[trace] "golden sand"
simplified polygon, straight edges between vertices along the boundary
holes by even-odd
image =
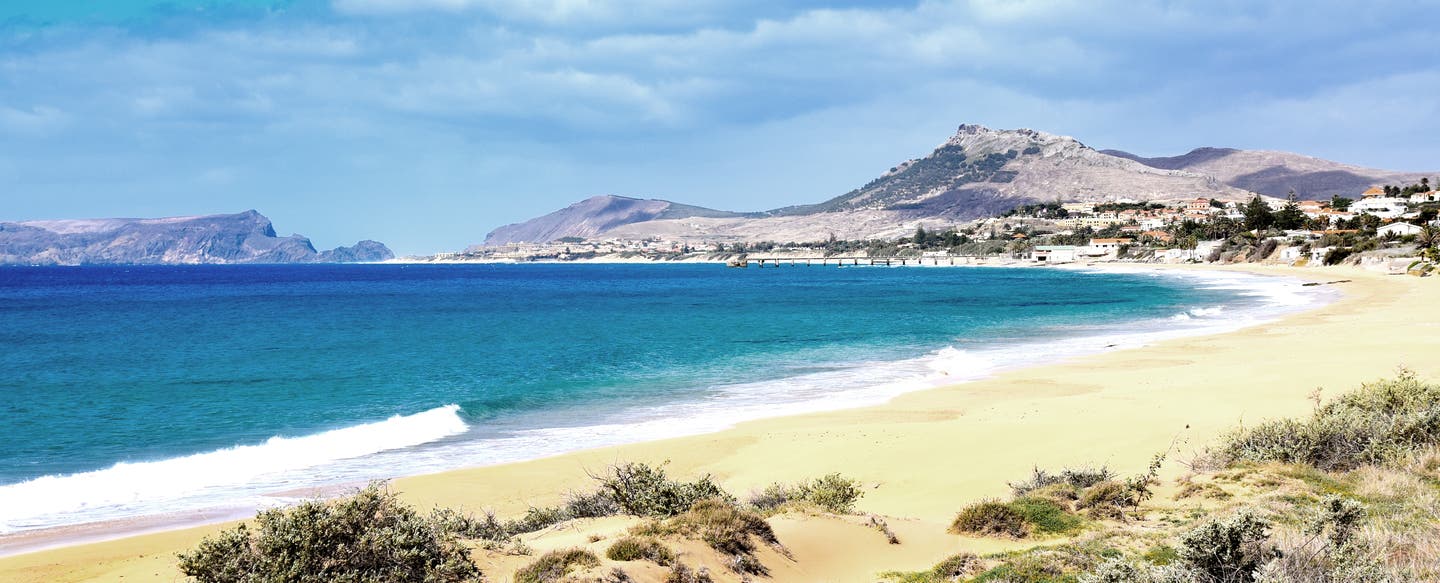
[[[774,481],[796,481],[838,471],[869,485],[859,510],[886,516],[903,544],[888,545],[859,519],[783,516],[771,521],[796,560],[773,559],[775,580],[873,581],[876,572],[893,569],[920,570],[957,551],[990,552],[1007,544],[945,535],[945,527],[959,508],[976,499],[1006,494],[1006,481],[1024,477],[1031,468],[1105,464],[1125,475],[1142,472],[1152,455],[1172,447],[1168,475],[1217,435],[1240,424],[1307,413],[1317,386],[1330,397],[1407,365],[1425,378],[1440,379],[1440,284],[1432,279],[1380,275],[1353,269],[1246,268],[1242,270],[1321,280],[1351,279],[1335,286],[1344,296],[1324,307],[1232,333],[1174,340],[1005,373],[981,381],[907,394],[881,406],[748,422],[720,433],[600,449],[533,461],[395,480],[394,487],[415,504],[497,509],[504,516],[557,502],[566,491],[590,487],[585,473],[618,461],[668,462],[672,475],[714,474],[729,490],[742,493]],[[215,525],[0,558],[0,581],[179,581],[173,554],[220,527]],[[603,549],[605,541],[589,542],[590,535],[613,537],[629,523],[619,518],[577,523],[526,539],[536,550],[577,545]],[[486,558],[490,580],[503,581],[525,558]]]

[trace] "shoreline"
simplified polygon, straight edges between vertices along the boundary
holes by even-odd
[[[1297,311],[1317,309],[1336,299],[1328,290],[1313,290],[1302,296],[1296,284],[1305,280],[1286,274],[1238,274],[1246,279],[1236,283],[1234,270],[1197,269],[1152,269],[1078,265],[1055,268],[1084,273],[1133,275],[1139,273],[1168,278],[1191,290],[1221,289],[1230,290],[1220,308],[1200,303],[1167,318],[1150,317],[1117,321],[1072,335],[1030,338],[1012,343],[961,348],[952,344],[897,360],[870,362],[839,371],[844,376],[857,370],[882,371],[858,384],[795,400],[781,399],[761,406],[729,395],[726,407],[701,414],[688,413],[707,401],[678,401],[664,405],[665,415],[633,418],[623,423],[610,418],[573,428],[535,428],[529,431],[574,435],[576,447],[559,451],[538,451],[529,457],[408,473],[403,472],[377,478],[390,481],[525,462],[600,449],[719,433],[748,422],[881,406],[905,394],[971,383],[1037,365],[1017,358],[1020,354],[1039,351],[1050,353],[1053,362],[1069,362],[1097,354],[1128,350],[1176,338],[1222,334],[1280,319]],[[256,510],[272,505],[261,501],[259,507],[221,504],[169,512],[143,514],[53,526],[0,535],[0,558],[47,550],[239,520],[253,516]],[[258,496],[284,506],[303,497],[333,496],[365,484],[361,481],[299,486],[291,490],[258,492]],[[1287,295],[1303,300],[1298,307],[1281,301]],[[734,389],[751,385],[751,380],[722,386]],[[1213,310],[1207,317],[1190,315]],[[806,384],[824,383],[812,378]],[[1216,318],[1223,307],[1227,314]]]
[[[776,480],[798,479],[833,470],[860,474],[862,479],[879,485],[861,508],[930,522],[964,502],[963,492],[992,493],[1019,473],[992,468],[984,479],[952,477],[951,502],[937,503],[930,488],[915,489],[917,480],[894,470],[875,471],[878,460],[851,460],[848,465],[871,467],[854,471],[835,461],[835,450],[857,445],[855,431],[873,430],[859,441],[896,439],[934,443],[925,432],[907,437],[903,430],[964,419],[999,424],[1008,431],[1039,422],[1032,418],[1054,419],[1055,407],[1033,407],[1070,399],[1113,398],[1104,386],[1076,384],[1080,378],[1099,376],[1138,362],[1159,362],[1152,353],[1173,352],[1176,346],[1210,346],[1246,337],[1252,340],[1365,307],[1366,301],[1428,285],[1417,278],[1393,278],[1353,269],[1231,268],[1200,267],[1206,271],[1237,271],[1323,280],[1356,279],[1334,302],[1237,331],[1165,340],[1130,350],[1112,351],[1000,373],[977,381],[905,393],[881,405],[747,421],[716,433],[599,448],[529,461],[401,478],[392,483],[406,498],[424,507],[438,504],[511,513],[532,504],[549,503],[585,480],[584,470],[619,460],[670,460],[676,474],[713,473],[736,493]],[[20,573],[37,564],[61,565],[105,555],[108,549],[130,548],[179,550],[228,523],[223,523],[13,555],[0,560],[0,575]],[[1313,385],[1302,391],[1289,386],[1283,399],[1263,399],[1238,412],[1272,416],[1302,411],[1309,405],[1303,396]],[[1015,446],[1008,457],[1025,460],[1020,465],[1055,463],[1022,439],[998,440]],[[1119,447],[1098,459],[1075,459],[1071,463],[1111,463],[1124,472],[1139,461]],[[993,418],[998,411],[1013,412],[1022,404],[1017,419]],[[1213,434],[1217,427],[1210,422],[1191,435]],[[756,447],[781,451],[757,458]],[[1017,383],[1026,388],[1024,393],[1002,390]],[[1149,270],[1157,267],[1144,264],[1124,267]],[[132,566],[138,559],[114,559]],[[1119,392],[1134,399],[1133,388]],[[1394,367],[1393,363],[1378,368],[1382,373]],[[842,466],[825,468],[824,460]],[[1329,385],[1341,391],[1350,385]],[[167,560],[150,555],[150,562]],[[1232,424],[1235,417],[1220,414]]]

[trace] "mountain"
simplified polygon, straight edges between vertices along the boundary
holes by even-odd
[[[747,215],[716,210],[653,199],[640,199],[609,195],[590,198],[535,219],[498,228],[486,236],[485,245],[503,245],[524,242],[546,242],[567,237],[593,237],[622,226],[640,222],[698,217],[715,218],[740,218]]]
[[[823,203],[779,209],[773,214],[787,215],[867,209],[880,210],[917,211],[928,216],[966,218],[988,216],[1026,202],[1038,200],[1099,201],[1121,198],[1160,200],[1190,198],[1202,196],[1239,198],[1245,193],[1226,186],[1206,175],[1180,170],[1164,170],[1097,152],[1072,138],[1027,129],[995,130],[976,125],[961,125],[955,135],[924,158],[904,162],[864,186]]]
[[[1098,151],[1072,138],[1029,129],[996,130],[976,125],[961,125],[955,134],[925,157],[901,162],[863,186],[821,203],[786,207],[758,213],[729,213],[663,201],[608,196],[592,198],[543,217],[497,229],[486,237],[487,246],[522,241],[545,242],[565,237],[641,239],[654,236],[700,242],[727,241],[817,241],[833,235],[843,239],[890,238],[911,234],[917,224],[933,227],[992,216],[1025,203],[1057,201],[1100,202],[1122,199],[1172,201],[1203,197],[1231,200],[1249,199],[1255,192],[1282,198],[1292,187],[1310,198],[1326,198],[1335,193],[1354,195],[1377,183],[1413,183],[1420,175],[1362,168],[1293,154],[1206,148],[1173,158],[1146,158],[1116,150]]]
[[[1180,170],[1206,174],[1229,186],[1276,197],[1285,197],[1293,189],[1300,199],[1315,200],[1328,199],[1335,195],[1353,197],[1371,186],[1379,184],[1407,185],[1416,183],[1423,176],[1436,176],[1436,173],[1408,173],[1360,167],[1287,152],[1208,148],[1198,148],[1182,156],[1148,158],[1117,150],[1103,150],[1106,154],[1133,160],[1157,169]]]
[[[393,258],[393,253],[382,244],[374,241],[363,241],[354,246],[318,252],[307,238],[297,235],[278,237],[269,219],[253,210],[237,214],[149,219],[97,219],[0,222],[0,264],[46,265],[292,263],[381,261]]]

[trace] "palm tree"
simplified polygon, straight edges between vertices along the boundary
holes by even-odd
[[[1425,224],[1417,235],[1417,239],[1422,249],[1428,249],[1440,244],[1440,229],[1432,224]]]

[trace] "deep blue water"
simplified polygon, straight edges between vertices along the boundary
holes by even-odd
[[[679,408],[720,413],[730,402],[795,408],[930,374],[939,369],[926,355],[981,354],[992,348],[1126,331],[1122,324],[1141,322],[1160,330],[1194,307],[1256,305],[1230,288],[1180,278],[1035,269],[822,268],[728,269],[713,265],[356,265],[292,266],[0,268],[0,532],[173,508],[233,502],[255,490],[502,461],[547,453],[559,435],[535,432],[568,429],[572,447],[658,436],[674,429],[652,424],[626,433],[626,422],[662,422]],[[151,483],[179,471],[197,472],[206,462],[222,468],[253,464],[246,473],[150,492]],[[317,440],[265,445],[273,436],[302,437],[376,422],[344,438],[362,449],[344,452]],[[134,494],[124,499],[87,499],[100,481],[129,483]],[[173,460],[250,444],[254,457]],[[65,477],[109,468],[130,461],[127,471]],[[46,476],[44,488],[5,487]],[[971,361],[950,359],[952,369]]]

